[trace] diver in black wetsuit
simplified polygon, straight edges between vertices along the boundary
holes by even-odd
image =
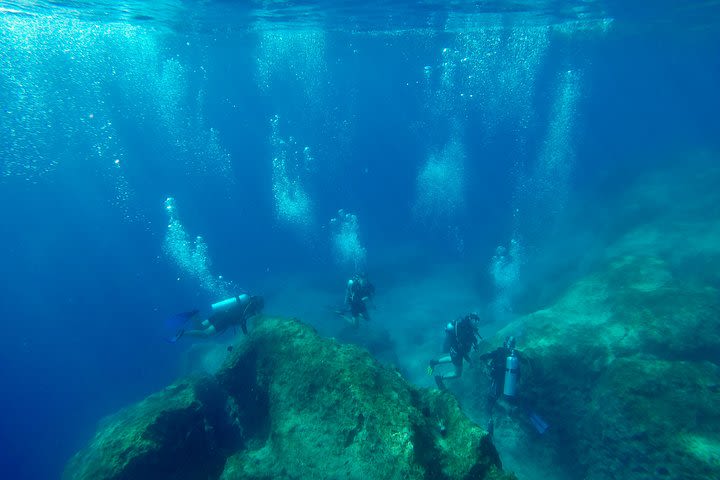
[[[264,299],[260,296],[252,296],[244,294],[235,297],[235,302],[227,308],[215,312],[206,319],[199,322],[201,328],[188,330],[180,329],[172,341],[176,341],[184,335],[205,338],[223,333],[229,328],[233,326],[239,326],[246,335],[248,333],[247,326],[247,322],[250,318],[260,314],[264,306]],[[194,310],[188,319],[197,321],[198,310]]]
[[[501,347],[476,357],[487,363],[491,382],[490,390],[488,394],[488,412],[490,419],[488,425],[489,433],[494,427],[493,412],[501,395],[509,405],[513,405],[516,410],[525,413],[530,423],[539,434],[544,434],[549,428],[548,423],[535,411],[533,399],[525,395],[520,395],[518,385],[522,369],[521,365],[532,368],[532,363],[529,358],[519,352],[516,348],[516,343],[514,336],[508,336]]]
[[[462,375],[464,360],[470,362],[469,354],[472,349],[477,347],[480,337],[477,324],[480,320],[478,314],[470,314],[447,324],[445,331],[446,335],[443,351],[450,354],[437,359],[434,359],[429,362],[428,369],[428,374],[432,375],[436,366],[440,364],[451,363],[455,366],[453,372],[435,376],[435,381],[440,389],[445,389],[444,379],[456,379]]]
[[[346,309],[336,312],[340,315],[355,327],[359,327],[360,319],[370,320],[367,306],[367,302],[371,300],[375,292],[375,287],[370,283],[365,274],[355,274],[347,283],[345,298],[344,303]]]
[[[481,361],[486,361],[488,366],[491,379],[491,385],[489,395],[491,402],[491,406],[498,399],[503,392],[506,373],[506,362],[508,357],[512,354],[518,358],[518,360],[525,362],[526,360],[515,348],[515,338],[509,335],[505,340],[502,346],[490,352],[484,353],[478,357]],[[518,371],[518,379],[519,377],[519,369]]]

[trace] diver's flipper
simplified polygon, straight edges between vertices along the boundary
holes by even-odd
[[[536,430],[542,435],[548,430],[549,426],[537,413],[531,412],[529,415],[529,419]]]
[[[165,320],[166,327],[169,329],[182,329],[186,324],[190,320],[199,314],[199,310],[195,309],[193,310],[179,313]]]
[[[170,343],[175,343],[184,335],[188,322],[197,317],[200,312],[197,308],[193,310],[179,313],[165,320],[165,328],[170,331],[175,331],[176,333],[172,336],[165,339]]]
[[[328,307],[329,309],[333,311],[336,315],[343,316],[343,317],[351,313],[351,312],[350,308],[345,306],[341,307],[334,306],[332,307]]]
[[[169,343],[175,343],[184,335],[185,331],[184,329],[180,329],[174,336],[166,339]]]
[[[359,326],[359,323],[351,316],[346,313],[338,312],[338,315],[347,322],[347,323],[356,328]]]

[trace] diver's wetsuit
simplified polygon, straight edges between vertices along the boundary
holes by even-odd
[[[215,327],[217,333],[222,333],[232,326],[240,326],[244,334],[248,334],[247,325],[248,318],[254,314],[251,307],[253,297],[246,295],[237,297],[237,302],[229,308],[215,313],[208,318],[209,323]]]
[[[516,371],[516,381],[519,381],[523,369],[520,365],[531,368],[532,364],[529,358],[520,353],[515,347],[514,340],[506,340],[502,347],[483,354],[478,357],[481,361],[487,361],[491,382],[490,390],[488,394],[486,408],[490,417],[489,426],[493,425],[493,411],[501,396],[518,409],[527,413],[533,427],[542,435],[548,428],[548,424],[535,412],[534,399],[524,394],[515,393],[509,396],[503,395],[505,386],[507,358],[512,355],[517,358],[519,364]]]
[[[361,316],[369,321],[369,315],[366,302],[374,293],[374,286],[363,276],[355,275],[348,283],[346,292],[345,301],[353,321],[357,322],[357,319]]]
[[[497,399],[503,393],[504,384],[506,360],[513,350],[506,346],[502,346],[493,351],[481,355],[477,358],[484,361],[489,360],[488,364],[490,369],[490,376],[492,381],[490,394],[493,399]]]
[[[440,388],[444,388],[443,380],[457,378],[462,375],[463,367],[463,360],[470,361],[469,354],[473,347],[477,347],[479,334],[474,323],[478,320],[477,315],[472,314],[457,320],[449,324],[445,331],[446,333],[443,351],[450,354],[435,360],[431,360],[429,364],[429,373],[433,373],[435,365],[446,363],[452,363],[454,367],[454,372],[435,376],[435,380]]]
[[[470,361],[469,354],[473,347],[477,347],[477,333],[469,316],[453,322],[453,328],[446,329],[445,347],[443,351],[449,352],[451,360],[457,371],[459,376],[462,372],[463,360]]]
[[[491,405],[503,394],[504,388],[506,369],[506,363],[507,359],[511,354],[515,356],[520,363],[526,366],[531,366],[529,359],[519,352],[515,347],[515,342],[513,337],[508,337],[502,346],[493,351],[482,354],[478,358],[483,361],[488,361],[489,372],[491,380],[491,388],[489,394]],[[518,381],[522,368],[518,368],[517,375]]]
[[[369,319],[369,316],[366,303],[362,299],[359,295],[353,295],[348,302],[349,307],[351,316],[354,317],[363,316],[367,319]]]
[[[225,309],[215,312],[208,318],[200,323],[201,329],[183,331],[179,332],[179,336],[186,335],[197,337],[208,337],[222,333],[232,326],[240,326],[243,332],[247,335],[247,320],[251,317],[260,314],[264,306],[264,302],[262,296],[250,296],[245,294],[236,297],[236,302]]]

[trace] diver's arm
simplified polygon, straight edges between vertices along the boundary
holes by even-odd
[[[372,296],[367,296],[362,298],[363,303],[366,305],[366,308],[370,308],[376,310],[377,308],[376,304],[375,304]]]

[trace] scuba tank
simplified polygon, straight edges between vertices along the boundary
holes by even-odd
[[[510,355],[506,359],[506,367],[505,372],[503,394],[506,396],[516,396],[517,384],[519,370],[519,360],[515,355],[515,351],[512,349]]]
[[[245,302],[248,298],[248,294],[241,294],[241,295],[234,297],[229,298],[212,304],[211,307],[213,313],[226,310],[234,306],[240,302]]]

